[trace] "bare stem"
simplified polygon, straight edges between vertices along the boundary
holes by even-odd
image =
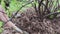
[[[19,28],[16,26],[14,25],[16,24],[14,24],[10,21],[6,23],[9,25],[7,26],[11,27],[22,34],[23,34],[23,31]]]

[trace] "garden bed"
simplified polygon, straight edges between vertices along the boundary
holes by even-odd
[[[52,19],[44,18],[43,21],[40,20],[35,11],[31,10],[33,11],[28,10],[28,13],[27,11],[23,13],[20,14],[20,16],[16,17],[13,18],[12,21],[15,25],[16,23],[16,27],[17,26],[23,30],[28,32],[30,34],[60,34],[60,18],[56,18]],[[11,29],[13,28],[4,30],[5,31],[2,33],[6,34],[4,33],[15,34],[21,34],[18,32]]]

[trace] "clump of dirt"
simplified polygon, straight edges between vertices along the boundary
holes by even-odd
[[[23,13],[20,14],[20,16],[13,18],[12,21],[15,25],[16,23],[16,27],[17,26],[23,30],[28,32],[30,34],[60,34],[60,19],[58,18],[52,19],[52,20],[45,18],[44,18],[42,22],[40,20],[35,11],[32,10],[32,7],[29,11],[27,8],[27,11]],[[13,33],[12,32],[12,34],[13,34]]]

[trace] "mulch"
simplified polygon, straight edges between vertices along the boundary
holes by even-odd
[[[52,19],[44,18],[42,22],[40,20],[37,15],[35,11],[29,11],[31,10],[27,11],[23,13],[20,14],[20,16],[13,18],[12,21],[15,25],[16,23],[16,27],[17,26],[23,30],[28,32],[30,34],[60,34],[60,18],[56,18]],[[12,31],[12,29],[8,29],[10,30],[10,32],[8,31],[10,34],[20,34],[15,32],[16,31]],[[7,32],[6,29],[5,31]],[[12,32],[13,32],[14,33],[12,33]]]

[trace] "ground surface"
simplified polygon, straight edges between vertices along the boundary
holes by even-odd
[[[40,20],[36,14],[35,12],[29,11],[27,12],[25,12],[21,14],[21,15],[17,17],[12,19],[12,22],[16,24],[16,26],[17,26],[23,30],[28,32],[30,34],[60,34],[60,18],[56,18],[51,20],[49,19],[44,18],[42,23],[41,21],[40,23]],[[12,29],[7,30],[6,32],[6,29],[4,33],[3,31],[4,34],[7,32],[11,34],[19,34],[21,33],[17,33],[13,30],[12,32]]]

